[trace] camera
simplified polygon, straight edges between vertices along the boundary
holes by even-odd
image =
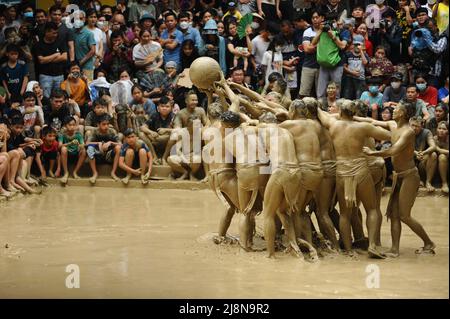
[[[325,21],[325,22],[322,29],[323,29],[324,32],[328,32],[329,30],[333,29],[333,21],[327,20],[329,21]]]
[[[380,29],[386,29],[387,23],[385,19],[381,19],[379,22],[379,25]]]

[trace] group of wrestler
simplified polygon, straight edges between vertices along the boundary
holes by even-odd
[[[401,222],[409,226],[424,242],[423,247],[416,250],[416,254],[434,254],[435,246],[420,223],[410,215],[419,188],[420,178],[414,160],[414,149],[415,135],[409,124],[409,120],[415,113],[415,107],[409,103],[400,103],[393,112],[393,121],[377,121],[366,117],[367,107],[362,101],[339,100],[339,114],[330,114],[322,110],[319,100],[309,97],[292,101],[288,110],[282,106],[278,97],[267,98],[241,85],[221,79],[211,88],[202,90],[208,95],[208,115],[210,126],[220,132],[223,148],[220,153],[221,159],[210,162],[206,170],[210,187],[227,208],[221,219],[215,243],[228,242],[234,238],[226,234],[235,213],[242,214],[239,224],[239,245],[247,251],[253,250],[253,240],[255,233],[255,215],[262,213],[264,224],[264,237],[267,247],[268,257],[274,257],[276,248],[282,248],[280,238],[285,237],[284,248],[304,260],[302,249],[310,261],[315,261],[323,252],[356,257],[355,242],[364,238],[362,215],[359,208],[361,202],[367,215],[368,243],[365,248],[370,258],[399,257]],[[380,203],[386,175],[384,161],[386,157],[391,157],[394,169],[392,189],[387,208],[387,215],[391,223],[392,246],[388,251],[382,251],[380,235],[382,220]],[[256,159],[246,150],[263,148],[267,161]],[[375,140],[392,141],[392,147],[375,151]],[[310,218],[314,212],[319,228],[317,232]],[[232,162],[225,160],[230,153],[234,157]],[[262,172],[269,164],[271,173]],[[243,140],[243,145],[238,145],[238,137]],[[274,145],[278,148],[276,152],[270,149]],[[334,209],[338,202],[339,213]],[[335,230],[339,231],[339,240]],[[215,152],[211,146],[210,153]]]

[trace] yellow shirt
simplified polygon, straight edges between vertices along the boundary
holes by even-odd
[[[242,15],[242,14],[237,10],[236,9],[233,15],[239,23],[240,19],[241,21]],[[224,14],[223,19],[227,16],[230,15],[230,11],[228,11]]]
[[[69,80],[66,80],[61,83],[61,89],[67,91],[71,99],[73,99],[81,108],[87,101],[87,93],[88,95],[87,86],[84,80],[78,79],[77,83],[71,82],[70,83],[68,90],[67,88],[67,84]]]
[[[446,30],[449,22],[449,6],[444,4],[445,3],[440,3],[437,5],[439,5],[436,18],[437,23],[440,35],[441,34]]]

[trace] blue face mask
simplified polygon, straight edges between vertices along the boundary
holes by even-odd
[[[423,91],[426,90],[427,84],[425,83],[418,83],[420,84],[416,84],[416,86],[419,91]]]
[[[34,15],[33,12],[24,12],[24,17],[27,18],[33,18]]]
[[[373,94],[375,94],[379,92],[378,87],[379,86],[370,86],[369,88],[369,92]]]

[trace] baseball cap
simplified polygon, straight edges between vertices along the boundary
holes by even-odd
[[[361,35],[356,35],[354,36],[353,37],[353,44],[361,44],[361,45],[365,43],[365,40],[363,36]]]

